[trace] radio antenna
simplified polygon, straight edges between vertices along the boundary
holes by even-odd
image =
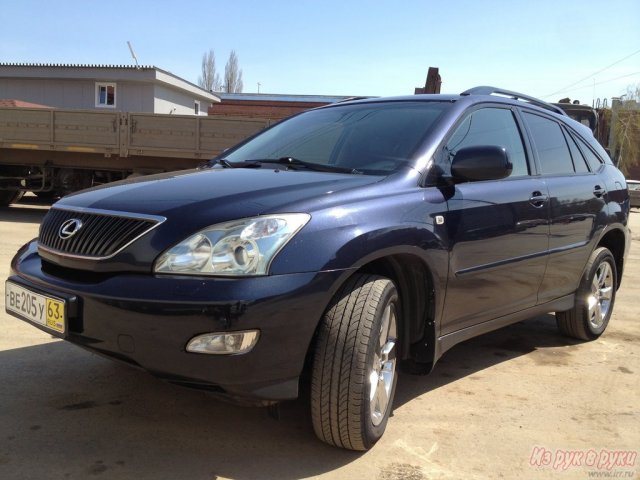
[[[132,57],[135,62],[136,66],[136,68],[140,68],[139,65],[138,60],[136,56],[130,41],[127,41],[127,44],[130,51]]]

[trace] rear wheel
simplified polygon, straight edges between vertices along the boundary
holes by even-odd
[[[567,336],[583,340],[592,340],[598,338],[605,330],[609,322],[613,309],[617,287],[617,273],[615,260],[608,248],[600,247],[593,251],[576,294],[575,307],[567,312],[557,312],[556,317],[559,330]]]
[[[391,280],[375,275],[359,274],[351,278],[335,296],[320,325],[312,370],[311,407],[314,430],[321,440],[335,446],[353,450],[367,450],[377,442],[384,432],[392,407],[397,378],[397,349],[398,327],[400,310],[397,290]]]
[[[23,195],[23,192],[19,190],[0,190],[0,207],[7,206],[13,203],[18,202]]]

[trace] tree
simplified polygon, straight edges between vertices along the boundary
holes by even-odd
[[[242,93],[243,88],[242,71],[239,67],[237,54],[233,49],[225,66],[224,83],[224,91],[227,93]]]
[[[640,84],[633,87],[628,87],[626,93],[619,104],[613,106],[612,130],[613,142],[613,147],[612,152],[617,159],[619,168],[627,175],[630,167],[640,164]]]
[[[201,71],[202,73],[198,80],[199,86],[208,91],[220,91],[221,85],[219,74],[216,72],[215,57],[214,49],[210,49],[209,51],[204,53],[202,58]]]

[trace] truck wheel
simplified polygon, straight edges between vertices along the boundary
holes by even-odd
[[[588,262],[576,295],[576,299],[574,308],[565,312],[556,312],[557,325],[561,333],[567,336],[583,340],[593,340],[599,337],[606,329],[614,307],[617,285],[617,271],[614,257],[607,248],[601,247],[594,250]]]
[[[0,190],[0,207],[3,207],[19,201],[23,195],[23,192],[19,190]]]
[[[396,287],[391,280],[376,275],[358,274],[349,279],[336,295],[323,317],[319,329],[313,364],[311,384],[311,412],[315,433],[322,441],[335,446],[353,450],[367,450],[377,442],[384,432],[392,407],[397,377],[397,337],[400,309]]]

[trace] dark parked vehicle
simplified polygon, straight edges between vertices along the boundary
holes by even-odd
[[[48,332],[97,353],[136,365],[170,381],[265,405],[297,397],[302,372],[310,373],[311,411],[315,433],[326,443],[354,450],[368,450],[383,434],[391,410],[399,366],[416,373],[427,373],[448,348],[466,339],[539,314],[555,312],[560,332],[585,341],[600,337],[609,322],[630,242],[628,226],[629,200],[626,182],[588,128],[570,119],[558,108],[527,96],[490,87],[478,87],[457,95],[432,95],[351,101],[306,112],[277,124],[219,156],[203,168],[125,181],[67,196],[54,205],[43,220],[38,237],[17,252],[6,287],[6,311]]]

